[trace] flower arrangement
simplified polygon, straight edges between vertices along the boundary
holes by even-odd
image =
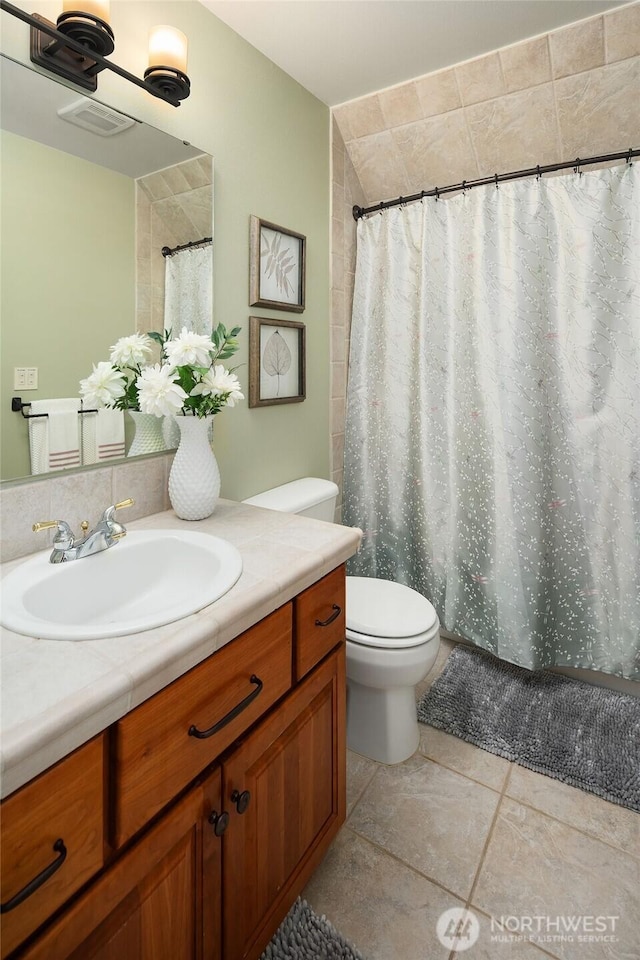
[[[240,330],[239,326],[227,332],[223,324],[219,324],[209,337],[194,333],[184,327],[178,337],[172,339],[171,332],[138,334],[120,339],[111,349],[110,360],[95,364],[92,374],[80,382],[80,393],[85,403],[122,409],[136,409],[160,417],[180,414],[201,417],[216,414],[226,406],[234,407],[236,400],[245,399],[233,369],[227,369],[221,361],[229,358],[239,349],[236,338]],[[150,364],[146,362],[150,357],[154,341],[161,346],[163,356],[160,363]]]
[[[120,339],[111,347],[110,360],[94,364],[92,373],[86,378],[80,381],[80,395],[87,406],[108,407],[122,410],[139,409],[137,379],[150,359],[153,351],[153,338],[144,334],[134,334]]]

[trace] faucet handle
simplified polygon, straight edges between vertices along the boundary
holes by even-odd
[[[103,514],[103,521],[112,521],[115,511],[124,508],[134,505],[134,501],[131,497],[108,507],[106,509]]]
[[[74,542],[74,534],[67,522],[60,520],[47,521],[37,522],[32,525],[32,530],[36,533],[48,529],[57,528],[57,532],[53,542],[56,547],[65,548],[72,546]]]
[[[37,533],[47,529],[58,528],[59,532],[65,536],[73,534],[69,526],[65,521],[57,520],[53,520],[51,521],[47,521],[37,522],[32,525],[33,532]]]
[[[58,527],[58,520],[48,521],[37,522],[32,525],[33,532],[37,533],[43,530],[48,529],[54,528]]]

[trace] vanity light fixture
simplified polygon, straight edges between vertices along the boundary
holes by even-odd
[[[175,107],[190,95],[190,82],[186,72],[187,39],[180,31],[164,26],[152,29],[151,38],[158,35],[153,51],[150,45],[149,65],[142,80],[105,58],[115,49],[115,37],[109,23],[109,0],[64,0],[62,13],[55,24],[38,14],[30,14],[6,0],[0,0],[0,8],[26,23],[31,27],[30,46],[30,59],[44,69],[93,92],[97,89],[97,74],[103,70],[108,69]]]
[[[184,33],[170,26],[160,25],[151,29],[149,39],[149,65],[144,74],[145,80],[154,87],[180,99],[188,97],[190,92],[190,82],[186,73],[188,40]]]

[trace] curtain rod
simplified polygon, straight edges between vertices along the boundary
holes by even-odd
[[[418,201],[428,197],[434,197],[438,199],[441,195],[480,186],[493,184],[497,185],[502,182],[534,176],[539,179],[543,174],[573,168],[575,172],[579,172],[581,166],[606,162],[616,160],[625,160],[629,164],[632,158],[640,156],[640,149],[630,149],[626,151],[583,159],[579,158],[569,161],[530,168],[468,181],[440,188],[438,187],[409,196],[381,202],[377,204],[365,207],[354,205],[352,210],[353,216],[356,221],[366,215],[404,204]]]
[[[161,252],[165,258],[183,250],[206,244],[212,242],[212,237],[206,237],[197,241],[193,241],[171,248],[167,246],[162,247]]]

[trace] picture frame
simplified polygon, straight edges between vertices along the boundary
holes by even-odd
[[[304,401],[306,397],[306,359],[305,326],[299,321],[251,316],[249,320],[249,408]]]
[[[302,313],[305,308],[306,240],[303,235],[252,215],[250,219],[250,276],[249,305]]]

